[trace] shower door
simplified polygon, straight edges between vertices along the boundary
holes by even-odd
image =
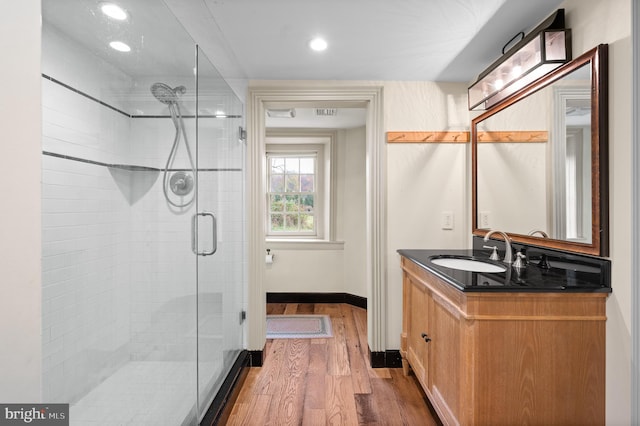
[[[200,419],[204,414],[234,363],[243,346],[242,324],[244,317],[242,310],[242,301],[244,281],[244,220],[243,177],[244,145],[239,133],[242,123],[242,104],[199,48],[197,54],[197,213],[194,217],[194,228],[197,256],[198,342],[198,394]]]
[[[242,122],[242,105],[162,0],[121,0],[130,19],[118,21],[102,12],[102,3],[82,0],[42,0],[42,117],[43,121],[42,160],[42,398],[45,403],[70,403],[70,425],[196,425],[204,414],[242,348],[241,310],[244,281],[243,144],[238,141],[237,132]],[[129,43],[130,51],[115,50],[108,46],[115,37]]]

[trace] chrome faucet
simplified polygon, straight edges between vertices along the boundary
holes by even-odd
[[[511,240],[508,235],[504,232],[495,230],[490,230],[492,231],[487,232],[484,237],[484,241],[487,242],[492,234],[496,233],[500,234],[503,238],[505,243],[505,254],[503,262],[510,264],[512,263],[512,255]]]
[[[535,236],[535,234],[539,234],[544,238],[549,238],[548,234],[545,232],[541,230],[533,230],[528,233],[529,236]]]

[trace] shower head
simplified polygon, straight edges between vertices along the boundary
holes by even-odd
[[[176,88],[172,88],[166,84],[157,82],[153,84],[150,89],[155,98],[159,101],[167,105],[170,105],[178,102],[178,95],[183,95],[186,91],[186,86],[177,86]]]

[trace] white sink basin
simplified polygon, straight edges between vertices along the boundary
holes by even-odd
[[[506,266],[485,262],[484,261],[466,258],[439,257],[437,258],[431,259],[431,262],[437,265],[453,269],[475,272],[493,273],[497,273],[506,271]]]

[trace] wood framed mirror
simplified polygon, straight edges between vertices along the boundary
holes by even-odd
[[[608,256],[608,133],[607,44],[596,47],[521,90],[508,99],[472,120],[471,133],[472,159],[472,230],[474,235],[483,236],[491,229],[504,231],[516,242],[580,253],[601,256]]]

